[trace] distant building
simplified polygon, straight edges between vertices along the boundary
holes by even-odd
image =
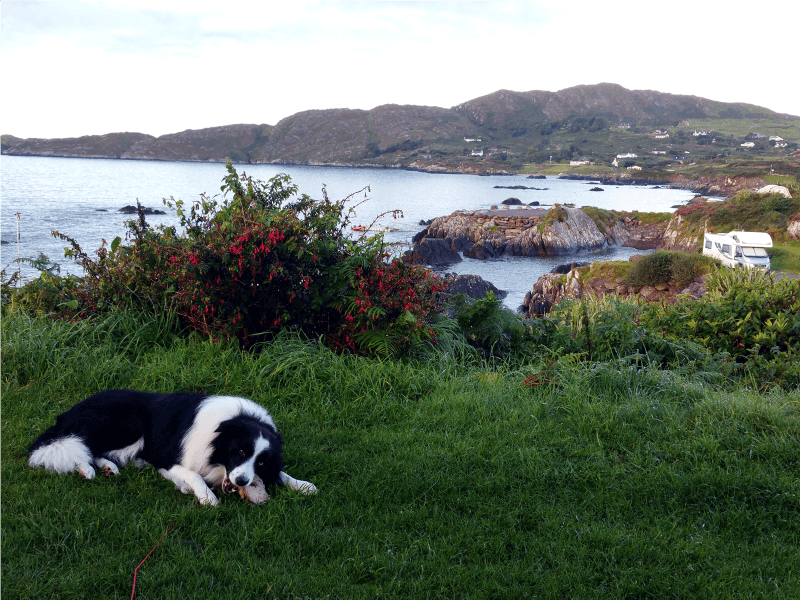
[[[754,142],[743,142],[745,143],[740,144],[741,147],[750,148],[754,147],[755,146]]]
[[[708,136],[712,134],[712,131],[700,130],[694,130],[693,134],[692,135],[696,137],[703,136]]]
[[[585,159],[582,159],[578,160],[570,160],[570,166],[580,166],[587,165],[591,164],[589,160]]]
[[[773,141],[780,142],[785,141],[780,136],[774,135],[769,137],[769,141]]]
[[[482,156],[485,154],[484,153],[483,149],[473,149],[471,153],[472,156]]]
[[[627,167],[627,170],[642,170],[642,167],[637,165],[632,165],[634,166]]]
[[[638,155],[634,153],[627,153],[623,154],[619,154],[615,157],[618,159],[621,159],[638,158]]]
[[[652,153],[658,155],[665,155],[667,151],[653,150]]]
[[[618,127],[621,128],[627,129],[631,128],[631,123],[619,123]]]
[[[464,137],[464,141],[467,142],[478,142],[482,141],[481,138],[472,138]]]

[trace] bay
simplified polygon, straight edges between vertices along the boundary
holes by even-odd
[[[109,243],[117,236],[126,236],[125,221],[132,217],[118,212],[121,207],[139,202],[144,206],[167,211],[167,215],[146,217],[150,224],[178,225],[178,217],[161,203],[163,198],[173,197],[187,202],[199,199],[201,193],[218,194],[226,172],[223,164],[181,162],[3,156],[0,165],[0,234],[3,242],[0,254],[0,266],[9,274],[19,268],[26,279],[39,274],[32,268],[12,262],[18,257],[36,258],[40,252],[60,264],[62,273],[81,273],[80,267],[64,258],[65,243],[50,235],[54,229],[75,239],[90,255],[104,239]],[[590,192],[596,184],[554,178],[528,179],[524,176],[490,176],[436,174],[396,169],[355,168],[237,164],[236,169],[263,181],[279,173],[288,173],[301,192],[320,199],[324,185],[330,198],[336,201],[367,187],[366,202],[357,206],[353,224],[370,225],[377,214],[393,210],[402,210],[402,218],[383,217],[375,224],[399,229],[383,234],[388,242],[407,242],[422,227],[418,222],[462,210],[486,209],[512,196],[527,204],[537,200],[543,207],[557,203],[641,212],[673,212],[673,206],[685,204],[694,195],[691,191],[641,186],[601,186],[605,192]],[[446,268],[450,272],[479,275],[508,293],[503,304],[515,310],[538,277],[557,265],[576,260],[622,260],[641,251],[625,248],[613,248],[598,253],[542,258],[507,257],[486,262],[467,258]],[[495,189],[497,185],[541,188],[536,190]],[[365,200],[363,191],[353,201]],[[17,245],[17,224],[20,235]]]

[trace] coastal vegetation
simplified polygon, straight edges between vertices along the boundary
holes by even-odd
[[[723,202],[690,203],[676,210],[675,215],[681,222],[680,229],[681,237],[693,236],[700,239],[705,228],[714,233],[725,233],[733,230],[764,231],[770,234],[774,241],[781,242],[789,241],[786,234],[788,222],[800,214],[800,184],[795,181],[789,184],[791,199],[778,193],[758,194],[748,191],[743,191]]]
[[[686,269],[708,271],[707,295],[670,304],[643,304],[610,297],[563,301],[544,317],[521,320],[490,294],[477,300],[451,295],[421,269],[390,260],[381,237],[346,237],[347,201],[311,200],[281,176],[265,183],[239,174],[230,164],[223,182],[230,201],[174,205],[182,211],[184,231],[150,228],[142,216],[130,223],[130,244],[115,240],[93,260],[74,241],[73,256],[86,268],[86,277],[61,276],[40,259],[41,276],[20,286],[2,276],[2,594],[13,598],[129,596],[134,568],[162,541],[138,574],[139,597],[183,598],[201,588],[213,596],[346,598],[359,597],[798,597],[800,589],[800,308],[799,283],[751,271],[721,270],[698,257],[675,269],[675,254],[639,262],[642,276],[678,278]],[[313,498],[273,489],[270,503],[257,507],[226,496],[216,509],[200,506],[150,469],[129,468],[113,479],[84,480],[27,468],[26,447],[63,411],[91,393],[108,387],[244,395],[266,405],[284,433],[287,465],[321,489]],[[768,212],[789,216],[794,208],[777,202]],[[606,266],[602,276],[623,276],[620,266]],[[746,198],[730,206],[749,216]]]

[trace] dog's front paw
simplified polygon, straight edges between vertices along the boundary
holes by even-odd
[[[107,460],[103,458],[97,458],[95,461],[95,465],[101,469],[106,476],[119,475],[119,469],[116,464],[111,461]]]
[[[93,467],[87,463],[77,465],[76,470],[80,475],[83,479],[89,480],[93,479],[95,475],[95,471]]]
[[[298,479],[295,489],[300,492],[307,495],[312,495],[318,492],[317,487],[313,483],[305,481],[299,481]]]
[[[210,504],[212,506],[217,506],[218,500],[215,494],[214,494],[209,488],[205,494],[201,494],[197,496],[198,502],[202,505]]]

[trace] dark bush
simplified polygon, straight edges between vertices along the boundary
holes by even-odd
[[[708,270],[714,263],[713,259],[700,255],[677,252],[660,251],[644,256],[631,268],[626,277],[626,284],[637,287],[672,282],[679,288],[683,288],[689,285],[695,277]]]
[[[670,281],[672,276],[671,268],[673,261],[673,253],[667,252],[656,252],[643,257],[635,263],[626,276],[626,281],[627,285],[638,287],[649,285],[654,285]]]

